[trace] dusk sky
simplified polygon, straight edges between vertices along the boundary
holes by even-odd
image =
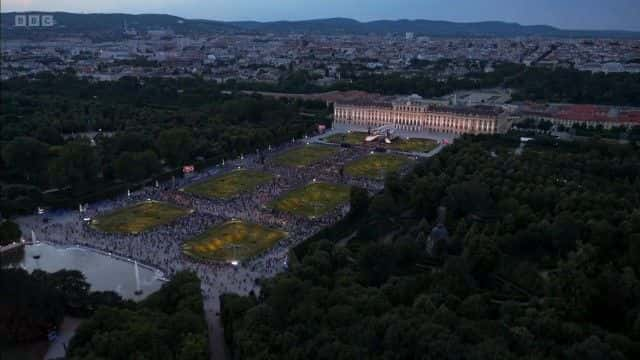
[[[159,13],[165,13],[190,18],[199,18],[219,20],[295,20],[330,17],[348,17],[360,20],[393,19],[407,18],[412,19],[447,20],[464,22],[494,20],[517,22],[523,24],[546,24],[569,29],[611,29],[640,31],[640,0],[50,0],[2,0],[2,12],[31,10],[48,11],[94,12]]]

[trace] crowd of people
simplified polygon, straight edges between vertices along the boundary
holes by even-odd
[[[266,153],[251,155],[200,171],[196,174],[124,194],[118,198],[81,206],[81,211],[66,211],[45,215],[49,218],[46,223],[41,220],[44,215],[27,217],[19,220],[24,231],[32,231],[37,239],[64,245],[79,245],[137,261],[141,263],[161,270],[167,276],[182,270],[192,270],[200,276],[207,309],[217,309],[219,296],[227,292],[242,294],[259,293],[258,279],[272,276],[286,269],[289,249],[344,216],[350,210],[347,203],[322,216],[311,218],[274,210],[267,205],[287,192],[313,182],[341,183],[361,186],[374,193],[383,187],[382,181],[352,178],[344,174],[344,164],[366,155],[367,149],[341,148],[334,154],[309,166],[294,167],[282,165],[274,160],[277,155],[298,144],[290,144]],[[267,251],[239,264],[222,263],[192,258],[182,252],[182,244],[212,227],[233,219],[284,230],[289,235]],[[101,232],[90,225],[92,218],[144,201],[159,201],[168,202],[193,211],[171,223],[138,234],[122,234]],[[273,175],[272,180],[260,185],[253,191],[240,194],[228,199],[212,199],[185,192],[184,187],[238,169],[251,169],[267,172]]]

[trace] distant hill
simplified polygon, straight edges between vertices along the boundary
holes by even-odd
[[[175,16],[162,14],[141,14],[137,15],[116,13],[108,14],[83,14],[60,12],[34,12],[20,13],[13,12],[1,14],[2,37],[43,36],[49,34],[83,34],[99,36],[110,35],[122,35],[125,24],[130,28],[139,31],[170,29],[179,34],[202,33],[235,32],[241,30],[227,23],[209,20],[198,20],[186,19]],[[19,14],[49,14],[54,16],[55,26],[48,28],[15,27],[14,17]]]
[[[360,22],[352,19],[340,18],[333,18],[329,19],[323,19],[299,21],[250,22],[229,22],[234,26],[252,31],[282,33],[308,33],[331,34],[379,34],[412,32],[417,35],[440,37],[466,36],[471,37],[487,36],[496,37],[529,36],[554,37],[602,37],[625,38],[640,38],[640,32],[618,31],[563,30],[551,26],[541,25],[526,26],[515,23],[492,21],[468,23],[460,23],[445,21],[417,20],[382,20],[366,22]]]
[[[422,35],[437,37],[503,37],[526,36],[555,37],[640,38],[640,32],[616,31],[565,30],[545,25],[524,26],[519,24],[494,21],[467,23],[460,23],[444,21],[418,20],[382,20],[365,22],[344,18],[337,18],[295,21],[278,21],[270,22],[242,21],[228,22],[194,19],[187,19],[171,15],[153,14],[82,14],[59,12],[46,13],[54,15],[56,26],[45,29],[18,28],[14,26],[14,16],[19,13],[2,13],[1,23],[2,37],[20,37],[24,35],[43,34],[70,33],[81,33],[98,35],[105,34],[122,34],[125,22],[129,27],[137,30],[170,29],[179,34],[198,33],[280,33],[302,33],[334,35],[339,34],[380,34],[412,32],[418,36]],[[41,14],[44,12],[32,12],[26,14]]]

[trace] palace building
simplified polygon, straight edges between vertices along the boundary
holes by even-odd
[[[462,106],[443,104],[442,102],[426,101],[418,96],[415,95],[390,101],[372,102],[334,102],[334,123],[340,124],[372,128],[388,125],[392,125],[398,130],[410,132],[418,132],[427,131],[456,134],[487,134],[504,133],[510,128],[512,119],[507,112],[500,107],[490,106]]]

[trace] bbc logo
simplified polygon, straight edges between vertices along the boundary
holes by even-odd
[[[50,27],[54,25],[54,20],[53,15],[26,15],[15,15],[14,23],[15,27]]]

